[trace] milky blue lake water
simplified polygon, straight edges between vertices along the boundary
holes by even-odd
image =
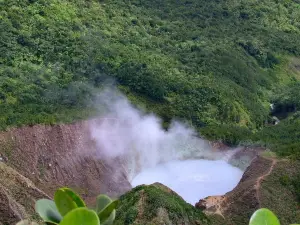
[[[171,161],[167,163],[160,164],[152,168],[145,169],[135,176],[131,183],[133,187],[143,184],[151,184],[157,182],[159,182],[167,186],[177,193],[189,203],[193,205],[201,199],[207,197],[207,196],[222,195],[232,190],[238,183],[243,175],[243,171],[229,164],[225,161],[219,160],[214,161],[206,160],[186,160],[182,161]]]

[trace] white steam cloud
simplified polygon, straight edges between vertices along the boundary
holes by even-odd
[[[167,131],[162,128],[160,119],[156,116],[152,114],[146,114],[133,107],[125,97],[114,90],[108,89],[100,94],[97,101],[101,112],[101,119],[92,121],[90,125],[91,133],[97,147],[97,155],[103,159],[112,160],[115,158],[122,158],[127,164],[125,169],[129,180],[133,179],[134,176],[143,169],[155,166],[160,163],[175,160],[202,158],[203,159],[224,159],[228,153],[213,151],[208,142],[196,136],[195,132],[184,124],[176,121],[172,122],[171,126]]]

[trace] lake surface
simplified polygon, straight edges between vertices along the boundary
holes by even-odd
[[[201,199],[209,196],[218,195],[222,195],[233,189],[238,183],[243,175],[243,171],[227,163],[226,161],[218,160],[213,161],[209,160],[186,160],[182,161],[173,161],[155,166],[155,167],[146,169],[142,171],[134,177],[131,183],[133,187],[143,184],[153,184],[151,183],[159,182],[167,186],[177,193],[189,203],[193,205]]]

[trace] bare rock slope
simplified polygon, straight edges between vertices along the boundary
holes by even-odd
[[[105,162],[98,157],[94,141],[91,137],[88,129],[90,121],[86,121],[73,124],[48,126],[40,125],[12,129],[6,132],[0,132],[0,155],[1,167],[13,172],[6,179],[10,181],[21,177],[29,183],[29,179],[36,186],[36,190],[42,190],[46,193],[34,196],[39,197],[47,195],[52,196],[54,192],[58,187],[67,186],[73,188],[78,192],[92,205],[96,195],[102,193],[106,193],[113,197],[122,194],[131,189],[129,182],[127,181],[126,174],[113,168],[122,166],[120,161],[116,160],[112,163]],[[20,204],[20,196],[13,196],[11,192],[14,186],[19,187],[17,183],[9,187],[5,186],[6,181],[0,179],[0,205],[6,206],[8,201],[16,205]],[[26,214],[16,213],[17,218],[26,217]],[[5,217],[10,217],[11,213],[4,213]],[[27,202],[31,205],[32,201]]]
[[[247,169],[237,187],[223,196],[212,196],[200,201],[196,206],[206,208],[205,212],[209,215],[217,215],[224,218],[229,224],[240,225],[247,224],[252,214],[256,209],[266,207],[275,212],[283,225],[298,222],[300,221],[300,208],[295,195],[291,186],[282,183],[282,179],[289,177],[295,177],[300,168],[300,164],[298,161],[280,160],[273,158],[267,158],[259,156],[258,155]]]
[[[104,161],[97,153],[97,146],[90,133],[89,124],[94,121],[86,121],[73,124],[49,126],[40,125],[12,129],[6,132],[0,132],[0,220],[0,225],[10,225],[21,219],[34,217],[34,202],[40,198],[49,198],[59,186],[68,186],[74,189],[82,195],[88,203],[93,204],[96,194],[105,193],[111,196],[119,196],[131,189],[124,166],[124,161],[117,159],[110,162]],[[200,201],[198,206],[205,209],[206,217],[201,211],[188,204],[179,196],[166,187],[160,184],[137,187],[121,197],[122,204],[118,210],[116,224],[210,224],[215,225],[219,224],[242,225],[247,224],[252,213],[260,207],[268,207],[278,215],[283,225],[295,223],[300,221],[300,208],[292,187],[281,181],[287,178],[294,178],[300,169],[300,162],[267,157],[257,156],[245,172],[237,187],[223,196],[213,196]],[[257,154],[256,150],[249,155],[249,149],[244,149],[250,157]]]
[[[40,190],[28,179],[4,163],[0,163],[0,218],[0,225],[7,225],[14,224],[24,218],[31,218],[35,215],[34,208],[34,204],[37,199],[44,198],[50,198],[44,192]]]

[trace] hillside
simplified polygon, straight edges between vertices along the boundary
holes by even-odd
[[[206,217],[204,213],[187,203],[176,193],[167,187],[159,183],[156,183],[151,185],[141,185],[131,190],[131,191],[120,197],[120,206],[117,210],[117,218],[115,222],[116,225],[143,224],[147,225],[160,224],[181,224],[202,225],[211,224],[211,221]]]
[[[167,122],[174,117],[179,117],[192,123],[196,127],[225,124],[242,126],[254,129],[261,127],[268,116],[273,90],[288,84],[298,82],[300,76],[299,67],[300,41],[299,37],[300,25],[300,17],[299,2],[295,0],[277,1],[268,0],[260,1],[251,0],[243,1],[204,1],[200,0],[178,1],[108,1],[104,0],[76,1],[39,0],[21,1],[1,1],[1,34],[0,103],[2,109],[0,113],[0,127],[4,129],[11,126],[40,123],[52,124],[61,121],[68,122],[94,115],[96,111],[92,103],[93,97],[102,86],[107,84],[107,78],[116,79],[118,85],[135,104],[143,104],[148,110],[156,112]]]
[[[121,204],[117,211],[117,215],[116,224],[189,224],[202,225],[206,224],[219,225],[243,225],[249,223],[249,219],[255,210],[263,207],[267,207],[277,214],[280,219],[282,225],[288,225],[300,220],[299,197],[300,189],[295,188],[292,184],[294,179],[296,179],[300,166],[299,161],[277,160],[279,159],[259,156],[253,160],[251,164],[246,170],[239,184],[231,191],[222,196],[210,196],[196,204],[196,208],[185,202],[173,191],[166,187],[158,183],[146,186],[142,185],[135,188],[120,197]]]
[[[268,207],[278,215],[283,225],[299,222],[300,178],[300,0],[229,0],[225,1],[189,0],[37,0],[0,0],[0,197],[0,202],[4,207],[0,208],[0,225],[12,224],[23,218],[35,218],[33,203],[38,198],[52,196],[55,189],[62,186],[68,186],[74,189],[92,206],[95,202],[95,196],[100,193],[107,193],[113,198],[121,195],[121,203],[117,211],[116,224],[213,224],[246,224],[251,214],[259,207]],[[197,131],[195,135],[217,142],[217,146],[243,146],[242,156],[248,148],[253,150],[251,157],[266,149],[270,149],[269,156],[257,157],[247,169],[238,186],[226,195],[208,198],[205,213],[182,200],[180,196],[161,184],[138,187],[130,191],[131,187],[126,168],[126,159],[117,158],[107,162],[97,154],[97,145],[90,134],[89,123],[103,111],[105,106],[97,103],[98,94],[107,87],[114,87],[126,95],[130,102],[143,111],[156,113],[162,120],[164,131],[168,129],[171,121],[175,119],[185,122]]]
[[[120,198],[121,202],[117,212],[116,224],[159,224],[163,221],[167,224],[209,224],[213,225],[236,224],[245,224],[253,212],[259,207],[267,207],[273,210],[279,217],[283,225],[299,221],[300,185],[299,172],[300,166],[299,161],[266,157],[257,157],[247,169],[237,187],[223,197],[223,201],[213,205],[209,205],[205,211],[206,215],[200,210],[187,203],[172,190],[160,184],[138,187],[129,191],[131,187],[127,177],[126,170],[116,170],[116,168],[127,168],[123,161],[115,160],[113,165],[98,158],[95,149],[95,143],[89,133],[88,124],[93,121],[85,121],[67,125],[55,125],[51,126],[39,125],[12,129],[7,132],[0,132],[0,170],[1,174],[0,181],[0,202],[4,207],[0,209],[0,217],[3,225],[10,225],[21,219],[30,218],[37,220],[38,217],[34,214],[34,201],[39,198],[52,196],[57,187],[67,186],[76,190],[92,207],[96,196],[100,193],[106,193],[114,198],[122,194]],[[257,153],[255,149],[245,148],[244,151],[238,151],[234,161],[248,157],[254,157]],[[262,149],[257,149],[259,153]]]
[[[0,200],[1,204],[0,211],[0,225],[7,225],[14,224],[19,221],[23,218],[31,218],[37,220],[39,216],[35,215],[34,206],[35,201],[41,198],[50,198],[44,192],[39,189],[27,178],[23,176],[15,170],[1,162],[0,163],[0,170],[1,174],[0,181]]]
[[[117,170],[118,167],[126,167],[125,163],[117,159],[114,160],[114,164],[112,165],[100,158],[97,154],[97,148],[93,139],[90,134],[88,126],[91,121],[85,121],[73,124],[48,126],[42,125],[37,125],[30,127],[24,127],[16,129],[12,129],[7,132],[0,132],[0,162],[18,172],[27,179],[30,179],[39,189],[44,191],[49,196],[53,196],[54,191],[60,187],[67,186],[74,189],[87,200],[88,204],[93,204],[95,200],[94,197],[101,193],[109,194],[112,197],[119,196],[132,188],[127,179],[127,175],[125,171]],[[13,175],[12,177],[7,180],[14,179]]]
[[[252,162],[245,172],[240,182],[232,191],[227,193],[223,196],[211,197],[206,198],[202,204],[207,206],[205,212],[210,215],[220,215],[231,224],[248,224],[248,220],[256,209],[266,207],[272,210],[280,219],[282,225],[286,225],[294,223],[296,221],[300,221],[299,198],[300,189],[292,185],[293,181],[294,180],[298,179],[300,166],[299,161],[280,160],[273,158],[257,157]]]

